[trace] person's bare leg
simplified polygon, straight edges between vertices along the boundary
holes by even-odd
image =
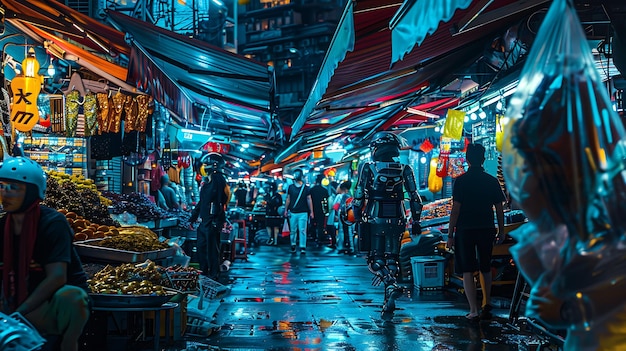
[[[474,276],[473,272],[463,272],[463,285],[465,292],[466,297],[468,301],[470,308],[470,312],[469,317],[473,317],[478,316],[478,305],[476,297],[477,292],[476,291],[476,286],[474,280]]]
[[[482,305],[480,306],[490,305],[491,303],[491,293],[492,279],[492,275],[491,271],[487,272],[484,272],[486,273],[481,272],[479,277],[480,281],[480,285],[482,288]]]

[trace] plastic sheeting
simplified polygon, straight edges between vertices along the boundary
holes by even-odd
[[[508,189],[513,199],[524,211],[532,223],[510,234],[519,242],[511,250],[520,270],[532,287],[525,312],[555,329],[569,329],[564,350],[621,350],[626,343],[626,310],[623,297],[626,290],[626,252],[624,243],[626,186],[624,128],[621,119],[612,108],[607,89],[595,67],[591,51],[573,5],[566,0],[555,0],[549,9],[528,57],[516,92],[512,98],[506,114],[511,120],[506,126],[503,144],[503,160]]]

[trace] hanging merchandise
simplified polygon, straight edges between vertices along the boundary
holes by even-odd
[[[448,176],[449,160],[451,148],[451,140],[448,138],[442,136],[440,143],[440,149],[437,166],[436,171],[437,176],[443,178]]]
[[[80,91],[73,89],[66,95],[65,106],[65,131],[67,137],[75,137],[78,125],[79,108],[81,104],[80,97]]]
[[[178,155],[177,162],[177,166],[180,168],[185,168],[185,169],[190,167],[192,160],[190,155],[186,152],[179,152]]]
[[[448,109],[446,119],[444,126],[442,135],[447,138],[455,140],[460,140],[463,134],[464,121],[466,113],[463,111]]]
[[[434,146],[430,140],[431,139],[427,138],[420,144],[419,149],[425,153],[431,152],[434,147]]]
[[[138,107],[137,100],[130,95],[126,95],[124,103],[124,112],[125,110],[124,119],[124,131],[127,132],[138,130],[136,128],[136,123],[138,112]]]
[[[448,166],[448,175],[453,178],[456,178],[465,173],[465,166],[466,160],[463,153],[457,152],[453,156],[449,157]]]
[[[84,97],[83,104],[83,108],[85,121],[84,132],[84,136],[87,137],[95,135],[97,128],[97,98],[95,93],[88,91]]]
[[[145,132],[149,116],[154,112],[154,105],[152,96],[144,95],[140,95],[135,98],[137,104],[138,110],[138,114],[136,120],[135,129],[141,132]]]
[[[112,108],[108,115],[108,119],[105,123],[106,131],[108,132],[119,133],[121,128],[121,123],[122,115],[126,101],[126,95],[120,92],[122,91],[118,89],[118,92],[111,98],[110,102],[112,102]]]
[[[108,131],[108,127],[107,122],[109,119],[109,113],[111,112],[110,107],[112,104],[110,97],[110,91],[109,94],[103,93],[97,93],[96,95],[98,107],[97,110],[97,115],[98,135]]]
[[[496,127],[495,142],[496,150],[500,152],[502,152],[502,146],[504,135],[504,129],[505,119],[503,115],[497,113],[496,118]]]
[[[161,158],[161,163],[166,171],[172,166],[172,158],[171,145],[169,140],[165,140]]]
[[[562,349],[570,351],[589,350],[622,350],[626,339],[626,331],[623,327],[626,316],[626,301],[623,297],[626,292],[626,257],[624,253],[626,225],[626,177],[626,130],[620,117],[613,109],[605,83],[599,73],[585,32],[578,18],[573,0],[553,0],[533,43],[520,77],[517,89],[506,112],[511,121],[506,126],[502,145],[504,174],[512,199],[522,208],[530,223],[511,233],[517,244],[510,249],[518,268],[531,287],[525,312],[549,328],[568,330]],[[559,306],[555,314],[553,306]]]
[[[443,187],[443,182],[442,178],[437,175],[438,157],[433,157],[430,162],[430,169],[428,177],[428,190],[434,194],[441,191]]]

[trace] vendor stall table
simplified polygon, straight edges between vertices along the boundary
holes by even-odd
[[[165,341],[170,342],[170,312],[179,307],[179,303],[167,302],[160,306],[150,307],[94,307],[92,311],[101,311],[106,313],[111,318],[118,329],[117,332],[120,333],[125,332],[121,328],[116,318],[119,313],[125,313],[128,315],[141,313],[141,324],[143,337],[146,338],[146,319],[145,312],[154,312],[153,335],[153,349],[156,351],[160,350],[161,311],[165,313]],[[181,329],[175,327],[173,336],[175,340],[181,336],[175,334]],[[107,327],[107,334],[109,331]]]

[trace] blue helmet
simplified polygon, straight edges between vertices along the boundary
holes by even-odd
[[[21,156],[19,157],[7,157],[0,165],[0,179],[5,180],[22,182],[35,185],[38,191],[38,197],[43,200],[45,196],[46,186],[46,177],[45,173],[39,164],[32,160],[26,157]]]

